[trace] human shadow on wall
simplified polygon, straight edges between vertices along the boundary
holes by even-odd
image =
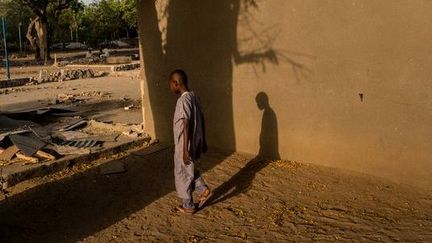
[[[259,92],[256,97],[256,103],[258,108],[263,111],[260,136],[259,141],[260,147],[258,155],[247,163],[242,169],[227,181],[225,182],[214,191],[214,195],[211,204],[215,204],[229,199],[243,193],[246,193],[251,187],[256,174],[266,167],[272,162],[280,159],[278,144],[278,127],[276,114],[269,104],[269,100],[267,94],[263,92]]]
[[[159,27],[160,15],[154,5],[154,1],[141,0],[139,6],[140,16],[139,21],[143,62],[146,81],[146,99],[150,103],[146,110],[149,123],[153,123],[155,136],[162,141],[172,141],[172,115],[174,111],[176,98],[167,91],[167,75],[172,69],[181,68],[188,73],[191,89],[201,96],[207,124],[207,134],[209,146],[235,151],[236,145],[234,130],[233,107],[233,65],[251,64],[253,66],[258,64],[264,67],[264,63],[279,65],[279,59],[283,62],[288,62],[295,70],[303,69],[303,65],[285,57],[289,54],[276,51],[272,46],[277,36],[258,41],[252,49],[240,50],[238,45],[249,46],[245,41],[237,38],[237,29],[239,24],[239,16],[259,7],[257,1],[253,0],[171,0],[164,10],[162,16],[167,16],[166,25],[161,32]],[[248,39],[261,38],[266,35],[271,35],[274,32],[251,35]]]

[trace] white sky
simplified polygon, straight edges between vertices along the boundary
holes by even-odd
[[[98,1],[96,0],[84,0],[82,1],[86,4],[89,4],[95,1]]]

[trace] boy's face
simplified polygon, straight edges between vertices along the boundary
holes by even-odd
[[[177,78],[176,75],[172,75],[170,78],[169,82],[169,86],[171,91],[176,94],[179,94],[180,92],[179,81],[175,78]]]

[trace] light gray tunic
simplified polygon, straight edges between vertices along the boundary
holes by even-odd
[[[192,92],[185,92],[178,98],[174,115],[173,126],[175,149],[174,159],[175,165],[175,170],[174,168],[176,190],[180,198],[185,199],[191,199],[194,188],[204,186],[204,183],[199,173],[196,169],[196,162],[202,153],[205,142],[205,135],[204,118],[199,98]],[[183,159],[183,148],[184,138],[183,134],[184,128],[184,120],[189,119],[189,135],[190,141],[188,145],[190,157],[193,163],[185,166]]]

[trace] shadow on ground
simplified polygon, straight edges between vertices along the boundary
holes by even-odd
[[[127,173],[115,175],[103,175],[99,173],[99,166],[61,180],[44,184],[15,195],[0,203],[0,242],[75,242],[93,234],[121,220],[174,190],[173,172],[172,149],[170,148],[157,153],[145,155],[138,152],[125,158],[121,159],[127,166]],[[214,166],[214,161],[205,161],[202,169],[207,170]]]

